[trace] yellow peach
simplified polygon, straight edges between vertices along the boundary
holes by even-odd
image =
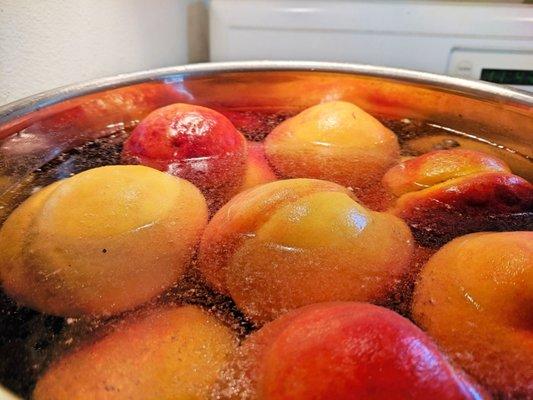
[[[330,182],[310,179],[295,179],[278,181],[259,186],[238,195],[217,212],[206,229],[200,246],[199,267],[205,277],[214,288],[231,296],[239,307],[257,323],[266,322],[291,309],[316,302],[340,300],[383,301],[401,277],[407,272],[413,249],[411,234],[407,226],[398,218],[389,214],[370,211],[358,204],[350,191],[339,185]]]
[[[453,240],[438,251],[423,268],[414,294],[413,317],[459,365],[485,385],[499,398],[529,398],[533,393],[531,384],[533,375],[533,330],[532,318],[533,284],[533,232],[472,233]]]
[[[335,101],[314,106],[283,122],[270,133],[265,140],[265,148],[267,156],[274,168],[284,177],[302,177],[324,179],[354,188],[364,188],[378,184],[385,171],[399,159],[399,146],[396,136],[376,119],[355,105],[347,102]]]
[[[83,400],[87,399],[114,400],[128,399],[179,400],[203,399],[207,398],[222,366],[235,350],[237,340],[231,330],[207,313],[194,306],[174,307],[153,310],[141,317],[133,317],[121,323],[109,334],[66,355],[50,367],[37,383],[32,397],[36,400]]]
[[[0,274],[5,291],[19,302],[46,313],[65,316],[92,315],[110,315],[135,307],[149,300],[180,279],[188,264],[207,221],[207,206],[201,192],[188,182],[144,166],[110,166],[89,170],[46,188],[21,205],[8,219],[0,232]]]
[[[34,294],[34,298],[40,298],[41,291],[38,277],[32,270],[25,267],[24,254],[27,236],[28,231],[36,215],[39,213],[42,206],[51,193],[64,181],[58,181],[40,190],[31,196],[12,212],[0,231],[0,276],[4,289],[10,294],[29,292]]]

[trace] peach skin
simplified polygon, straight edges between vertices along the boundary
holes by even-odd
[[[335,101],[312,106],[277,126],[265,139],[265,150],[268,158],[275,170],[285,177],[303,177],[329,180],[357,190],[379,185],[383,175],[399,158],[399,145],[395,134],[384,126],[376,119],[355,105],[347,102]]]
[[[485,232],[467,235],[453,240],[438,251],[422,269],[414,295],[412,314],[416,322],[466,371],[489,389],[497,398],[508,399],[533,398],[533,308],[533,232]]]
[[[474,151],[453,149],[436,151],[408,160],[390,169],[385,175],[383,180],[384,186],[398,197],[390,212],[404,219],[412,229],[417,241],[423,245],[437,247],[458,236],[474,232],[489,230],[511,230],[530,229],[533,225],[533,186],[523,178],[513,175],[505,163],[495,157]]]
[[[190,262],[207,220],[207,206],[201,192],[190,183],[144,166],[108,166],[89,170],[45,188],[20,205],[7,220],[0,231],[0,275],[4,290],[18,302],[46,313],[63,316],[100,315],[111,315],[133,308],[151,299],[179,280]]]
[[[316,302],[338,300],[384,301],[402,277],[408,272],[413,250],[412,236],[407,226],[401,219],[389,214],[371,211],[358,204],[349,190],[332,182],[309,179],[293,179],[273,182],[256,187],[239,194],[218,211],[208,225],[201,241],[199,257],[199,268],[209,283],[217,290],[231,296],[239,307],[255,322],[260,324],[273,319],[288,310]]]
[[[455,370],[426,334],[408,320],[387,309],[365,303],[335,302],[315,304],[295,310],[266,325],[246,339],[233,360],[225,370],[220,385],[222,398],[274,400],[280,399],[305,400],[353,399],[400,400],[434,399],[445,400],[481,399],[486,396],[462,373]]]
[[[454,149],[450,150],[439,150],[430,152],[417,157],[408,159],[393,167],[388,171],[383,178],[384,186],[388,188],[395,196],[399,197],[404,194],[428,188],[451,179],[482,172],[498,172],[511,173],[509,167],[501,160],[493,156],[471,150]]]
[[[115,330],[105,336],[74,351],[55,362],[38,381],[32,397],[35,400],[83,400],[88,399],[111,400],[133,399],[146,400],[202,400],[208,398],[214,383],[225,362],[232,354],[236,346],[236,338],[232,331],[212,316],[195,306],[174,306],[152,310],[139,317],[130,317],[119,323]]]
[[[155,110],[142,120],[124,143],[123,154],[123,162],[146,165],[188,180],[200,188],[214,209],[219,207],[238,191],[244,181],[246,157],[246,139],[231,123],[226,117],[216,111],[200,106],[178,103]]]
[[[240,192],[246,190],[255,186],[277,180],[277,176],[271,168],[266,159],[264,152],[264,147],[262,143],[256,142],[247,142],[248,155],[246,165],[246,171],[243,184],[242,184]]]

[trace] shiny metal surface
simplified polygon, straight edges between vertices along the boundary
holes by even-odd
[[[248,75],[247,80],[266,87],[272,85],[266,78],[269,73],[286,72],[300,73],[301,76],[311,76],[323,73],[346,74],[363,78],[378,78],[375,80],[385,80],[391,83],[414,85],[438,92],[452,93],[483,101],[495,102],[522,107],[530,112],[533,105],[533,95],[506,87],[479,81],[473,81],[427,73],[393,68],[351,64],[319,62],[263,61],[244,62],[209,63],[166,68],[121,75],[68,86],[41,93],[0,107],[0,135],[5,136],[7,132],[23,128],[26,122],[42,116],[49,115],[55,111],[52,106],[62,102],[98,92],[149,82],[160,82],[167,86],[190,81],[214,78],[230,74],[235,78],[235,74]],[[248,93],[251,97],[248,101],[253,101],[254,93]],[[237,82],[229,82],[228,89]],[[251,78],[253,73],[261,75]],[[383,81],[382,86],[388,86]]]
[[[533,155],[530,138],[533,134],[533,98],[531,94],[492,84],[413,71],[364,65],[314,62],[282,62],[256,61],[189,65],[116,76],[95,81],[68,86],[40,94],[0,107],[0,169],[5,177],[0,182],[0,194],[39,166],[67,148],[105,134],[113,125],[134,123],[157,107],[180,101],[224,108],[300,109],[327,100],[344,99],[355,103],[370,112],[402,118],[417,118],[466,132],[509,147],[529,156]]]
[[[533,133],[533,95],[497,85],[407,70],[362,65],[314,62],[279,62],[260,61],[202,64],[175,67],[122,75],[64,87],[43,93],[0,107],[0,195],[21,181],[26,176],[65,149],[106,134],[117,127],[134,123],[156,108],[179,101],[221,108],[272,109],[299,109],[324,101],[341,99],[354,102],[369,112],[401,118],[416,118],[468,133],[514,149],[529,157],[533,157],[532,141]],[[0,388],[0,399],[11,399]]]
[[[486,99],[502,97],[512,101],[521,102],[528,106],[533,106],[533,96],[527,93],[497,85],[480,82],[421,72],[400,69],[365,65],[320,62],[264,61],[253,61],[251,62],[238,62],[210,63],[164,68],[122,75],[66,86],[41,93],[0,107],[0,124],[5,124],[21,116],[68,99],[96,92],[148,81],[172,81],[179,76],[186,79],[196,75],[225,73],[230,72],[283,71],[312,71],[335,72],[385,78],[432,86],[437,86],[445,90],[455,90],[468,94],[473,94]]]

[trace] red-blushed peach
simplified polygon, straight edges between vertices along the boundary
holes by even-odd
[[[89,170],[49,186],[28,199],[7,220],[0,231],[0,274],[4,291],[20,303],[49,314],[65,316],[94,315],[109,315],[133,308],[151,299],[180,279],[191,259],[207,221],[207,208],[205,200],[199,190],[186,181],[144,166],[109,166]]]
[[[217,212],[206,228],[200,245],[199,268],[209,283],[218,291],[229,294],[246,315],[259,324],[273,319],[290,309],[321,301],[350,300],[379,302],[384,301],[403,276],[408,272],[413,250],[412,237],[408,227],[401,219],[389,214],[370,211],[359,204],[348,189],[331,182],[309,179],[294,179],[277,181],[255,187],[236,196]]]
[[[438,246],[458,236],[473,232],[488,230],[514,230],[527,229],[533,225],[533,186],[522,178],[512,175],[507,165],[496,157],[472,150],[452,149],[434,151],[402,162],[389,170],[383,178],[383,184],[390,192],[399,197],[390,211],[405,220],[412,229],[417,241],[425,245]]]
[[[533,232],[487,232],[471,234],[455,239],[443,247],[430,259],[421,272],[415,292],[412,313],[415,320],[459,365],[485,385],[499,398],[527,399],[533,396]]]
[[[400,196],[406,193],[421,190],[455,178],[476,173],[485,172],[499,172],[510,173],[511,171],[507,165],[496,157],[472,150],[453,149],[451,150],[440,150],[427,153],[418,157],[409,159],[393,167],[387,172],[383,178],[384,186],[388,188],[395,196]]]
[[[426,334],[408,320],[387,309],[365,303],[336,302],[315,304],[295,310],[266,325],[246,339],[234,358],[225,370],[218,388],[219,398],[272,400],[281,399],[306,400],[381,399],[385,400],[424,399],[481,399],[485,395],[459,371],[455,370]]]
[[[171,306],[152,310],[141,316],[126,317],[112,332],[92,343],[87,344],[60,359],[47,370],[37,383],[32,398],[36,400],[84,400],[88,399],[111,400],[133,399],[174,400],[202,400],[208,397],[222,367],[236,349],[236,338],[233,332],[214,317],[195,306]]]
[[[347,102],[335,101],[312,106],[277,126],[265,139],[265,147],[266,155],[276,171],[284,177],[303,177],[329,180],[356,189],[379,185],[383,174],[399,159],[399,145],[396,136],[376,119],[355,105]]]
[[[448,180],[425,189],[403,194],[390,211],[406,221],[411,228],[415,237],[420,243],[433,246],[442,244],[458,236],[474,232],[490,230],[506,230],[529,229],[533,227],[533,185],[522,178],[509,173],[493,172],[485,172]]]
[[[255,142],[248,142],[247,148],[248,150],[248,156],[246,166],[246,171],[243,184],[242,185],[240,191],[246,190],[256,186],[262,184],[277,180],[277,176],[276,175],[269,165],[264,153],[263,143]]]
[[[138,163],[158,169],[191,181],[200,188],[214,208],[222,204],[238,191],[244,179],[246,158],[246,139],[231,123],[226,117],[216,111],[200,106],[178,103],[155,110],[142,120],[124,143],[123,160],[128,163]]]

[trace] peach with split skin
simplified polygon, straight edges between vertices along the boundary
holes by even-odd
[[[383,181],[385,186],[398,197],[390,211],[405,220],[412,229],[416,239],[421,244],[431,246],[439,246],[455,237],[469,233],[490,230],[517,230],[533,228],[533,186],[523,178],[513,175],[505,163],[492,156],[469,150],[441,150],[410,159],[390,169],[384,177]]]
[[[276,181],[253,188],[236,196],[216,213],[206,228],[200,245],[199,268],[206,280],[217,290],[230,296],[249,318],[260,325],[291,309],[320,301],[350,300],[384,302],[403,277],[408,273],[413,250],[412,237],[408,227],[401,219],[389,214],[371,211],[360,205],[349,190],[332,182],[310,179],[293,179]]]
[[[438,246],[456,237],[470,233],[489,230],[505,231],[506,230],[533,229],[533,185],[518,176],[507,173],[495,173],[487,172],[453,179],[426,189],[406,194],[399,198],[391,211],[396,215],[405,220],[412,229],[414,236],[420,243],[430,246]]]
[[[0,275],[4,291],[20,303],[46,313],[63,316],[100,315],[112,315],[137,306],[152,299],[181,278],[190,262],[207,220],[207,208],[205,200],[199,190],[187,181],[144,166],[110,166],[92,169],[46,187],[18,207],[7,220],[0,231]]]
[[[262,184],[277,180],[277,176],[269,165],[264,153],[264,147],[262,143],[258,142],[248,142],[247,149],[248,149],[248,153],[246,165],[246,171],[243,183],[240,192]]]
[[[122,156],[125,163],[140,163],[188,180],[200,188],[215,209],[225,202],[238,191],[244,181],[246,158],[246,139],[231,123],[226,117],[214,110],[199,106],[179,103],[157,109],[148,115],[132,132],[124,144]]]
[[[398,164],[387,171],[383,178],[384,186],[390,190],[395,196],[399,197],[404,194],[424,189],[452,179],[477,173],[488,172],[497,172],[510,173],[511,171],[507,165],[501,160],[493,156],[473,150],[454,149],[450,150],[440,150],[429,152],[418,157],[410,158]]]
[[[265,139],[265,148],[267,156],[276,171],[284,177],[303,177],[329,180],[355,189],[368,188],[379,184],[383,175],[399,158],[399,146],[397,138],[394,133],[384,126],[375,118],[355,105],[344,101],[335,101],[312,106],[277,126]]]
[[[208,398],[219,373],[236,348],[236,337],[232,331],[211,315],[195,306],[168,306],[148,311],[140,316],[127,316],[113,331],[91,343],[84,345],[56,361],[38,381],[32,398],[36,400],[83,400],[91,398],[105,400],[139,399],[170,400],[202,400]]]
[[[530,398],[533,394],[533,361],[531,357],[533,351],[533,232],[487,232],[470,234],[453,240],[438,251],[422,269],[414,295],[412,314],[416,322],[460,365],[470,374],[491,390],[497,398]]]
[[[221,398],[274,400],[281,399],[381,399],[385,400],[404,399],[481,399],[486,395],[461,372],[454,369],[428,336],[408,320],[385,308],[365,303],[345,302],[333,302],[310,305],[293,311],[269,323],[246,339],[222,375],[219,391],[224,394]]]

